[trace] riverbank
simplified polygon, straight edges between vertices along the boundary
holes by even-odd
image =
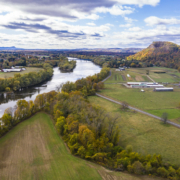
[[[80,59],[74,58],[68,58],[76,60],[77,63],[75,69],[71,72],[64,73],[59,70],[59,67],[57,67],[53,68],[54,72],[53,71],[53,75],[50,80],[44,82],[35,86],[32,86],[28,88],[26,88],[21,91],[19,91],[15,92],[15,96],[11,98],[12,97],[8,98],[3,96],[0,96],[0,118],[3,114],[5,109],[6,109],[9,107],[13,107],[15,106],[18,99],[24,99],[27,101],[31,100],[35,100],[35,97],[40,93],[44,93],[57,89],[55,88],[61,84],[65,83],[68,81],[74,82],[78,79],[85,78],[85,77],[99,73],[101,69],[101,67],[96,65],[90,61],[78,60]]]

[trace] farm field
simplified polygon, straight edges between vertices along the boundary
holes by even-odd
[[[180,129],[174,127],[167,124],[166,125],[159,121],[155,119],[145,115],[135,112],[129,110],[125,111],[121,110],[119,105],[115,104],[111,102],[96,96],[87,97],[91,103],[95,105],[99,105],[100,107],[104,108],[109,112],[113,114],[118,114],[120,118],[119,119],[118,124],[120,129],[120,133],[121,137],[119,142],[121,146],[125,148],[128,145],[132,145],[134,151],[138,152],[145,155],[150,154],[152,155],[156,153],[162,155],[164,162],[169,162],[180,165],[180,158],[179,154],[180,148],[180,138],[179,140],[180,133]]]
[[[129,174],[110,171],[100,166],[71,155],[61,139],[58,134],[57,134],[50,116],[44,113],[38,113],[29,119],[16,126],[15,128],[0,139],[0,180],[12,179],[25,180],[32,179],[44,179],[51,180],[55,179],[64,180],[82,180],[86,179],[93,180],[101,180],[99,179],[108,180],[113,180],[117,179],[128,180],[145,180],[160,179],[158,178],[152,178],[145,176],[133,176]]]
[[[0,72],[0,78],[5,78],[14,77],[14,74],[20,73],[21,74],[25,74],[31,72],[37,72],[41,70],[42,70],[42,68],[28,67],[27,66],[25,71],[17,72],[7,72],[9,73]]]
[[[149,70],[149,76],[154,80],[157,82],[166,82],[171,83],[176,82],[180,82],[180,72],[177,71],[179,70],[169,68],[159,67],[151,67],[147,68],[130,68],[129,71],[133,71],[135,73],[146,74],[146,70]],[[156,72],[166,72],[164,73],[154,73]]]
[[[145,89],[144,88],[145,92],[141,92],[140,89],[130,88],[126,88],[124,85],[120,84],[106,84],[106,81],[105,84],[105,88],[99,92],[101,93],[99,94],[105,95],[119,101],[125,101],[130,105],[136,107],[145,111],[161,117],[162,113],[167,112],[169,116],[169,119],[177,123],[180,123],[180,110],[176,108],[180,102],[180,88],[175,88],[173,92],[155,92],[151,89]]]
[[[175,69],[166,68],[160,67],[152,67],[148,68],[131,68],[127,69],[124,71],[116,71],[115,67],[111,69],[112,74],[111,77],[104,83],[113,83],[126,82],[131,81],[136,82],[140,81],[141,82],[147,82],[152,81],[147,77],[146,72],[146,70],[149,70],[149,75],[153,80],[157,82],[170,83],[176,83],[180,82],[180,72],[179,72]],[[162,71],[166,73],[154,73],[157,72],[162,72]],[[127,74],[131,75],[129,76],[131,77],[127,77]]]
[[[111,69],[112,74],[111,77],[104,83],[117,83],[122,82],[133,81],[137,82],[138,81],[143,81],[147,82],[151,80],[145,75],[147,74],[142,74],[142,75],[138,73],[131,71],[131,69],[127,69],[124,71],[116,71],[116,69],[112,68],[114,69]],[[129,78],[127,75],[128,73],[130,76]]]

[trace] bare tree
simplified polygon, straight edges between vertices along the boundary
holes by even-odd
[[[60,92],[60,91],[62,88],[64,84],[65,83],[62,83],[56,86],[56,91],[59,92]]]
[[[127,102],[123,101],[121,107],[121,109],[125,110],[129,108],[129,106]]]

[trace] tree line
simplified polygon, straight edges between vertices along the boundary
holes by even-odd
[[[36,85],[47,80],[51,78],[53,74],[53,70],[51,65],[47,63],[44,63],[43,68],[43,70],[41,70],[38,72],[32,72],[24,74],[20,74],[20,73],[15,74],[13,78],[0,78],[0,91],[9,91],[13,90],[14,91],[18,91],[19,89],[28,87],[34,85]]]
[[[139,68],[143,67],[143,63],[137,60],[132,60],[126,61],[126,57],[127,58],[129,54],[113,55],[87,55],[71,54],[67,54],[71,57],[77,57],[75,58],[90,60],[96,64],[101,66],[104,67],[117,68],[125,66],[128,67],[135,67]]]
[[[48,93],[39,94],[34,101],[19,100],[16,105],[15,109],[11,108],[6,109],[1,119],[3,124],[0,128],[0,136],[5,134],[17,124],[23,121],[31,116],[35,113],[43,110],[53,116],[53,117],[57,131],[62,137],[67,144],[72,154],[97,163],[108,168],[121,171],[127,170],[128,172],[138,174],[149,174],[163,177],[171,179],[180,179],[180,169],[178,166],[163,162],[161,155],[142,155],[136,152],[134,152],[132,146],[127,146],[124,150],[119,142],[120,136],[120,128],[117,123],[121,117],[108,113],[102,108],[96,105],[91,105],[87,99],[83,90],[87,85],[86,80],[88,82],[99,83],[101,78],[100,74],[104,74],[105,70],[104,67],[99,74],[85,78],[81,81],[75,82],[74,84],[76,88],[60,92],[52,91]],[[61,89],[65,89],[66,83]],[[93,89],[93,85],[89,87]]]

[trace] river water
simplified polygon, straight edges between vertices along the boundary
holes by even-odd
[[[75,59],[77,58],[69,58],[69,60],[76,60],[76,66],[73,72],[64,73],[60,71],[58,67],[55,67],[54,69],[54,73],[51,79],[48,81],[36,86],[27,88],[22,90],[22,91],[17,92],[13,95],[9,95],[3,94],[0,95],[0,117],[2,117],[4,110],[10,107],[14,107],[19,99],[24,99],[27,101],[31,100],[35,100],[36,96],[39,94],[45,93],[56,89],[57,86],[68,81],[74,82],[78,79],[84,78],[90,75],[93,75],[100,72],[101,68],[100,66],[96,65],[90,61]]]

